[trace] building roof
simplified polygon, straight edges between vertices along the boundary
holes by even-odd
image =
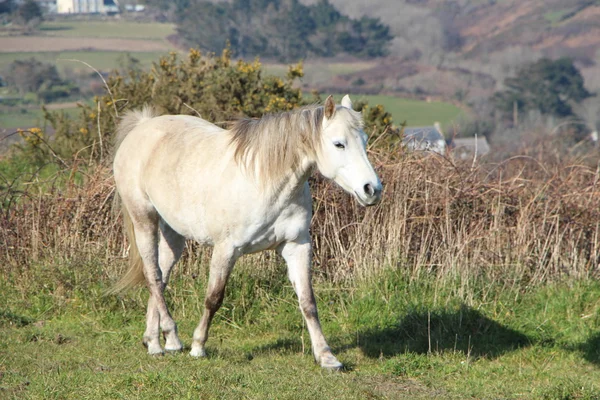
[[[409,140],[418,140],[422,141],[424,140],[431,141],[444,140],[444,138],[437,128],[434,126],[425,126],[423,127],[408,127],[404,129],[404,141]]]
[[[485,136],[479,136],[477,137],[461,138],[457,138],[453,139],[452,145],[454,153],[458,154],[461,158],[465,158],[472,155],[482,156],[490,152],[490,147],[488,142]]]
[[[402,143],[410,150],[426,150],[444,154],[446,147],[445,139],[438,129],[434,126],[425,126],[423,127],[408,127],[404,129]]]

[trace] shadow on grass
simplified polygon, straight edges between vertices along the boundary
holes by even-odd
[[[267,353],[272,352],[297,353],[302,352],[302,343],[300,338],[279,338],[273,342],[257,346],[252,349],[252,353]],[[304,344],[307,346],[310,346],[310,339],[307,334],[306,340],[309,342]]]
[[[23,327],[30,324],[35,321],[28,317],[16,314],[8,310],[4,310],[0,309],[0,326],[6,325],[9,326]]]
[[[507,352],[531,345],[532,340],[524,334],[501,324],[487,317],[476,310],[463,305],[459,310],[453,311],[443,310],[430,312],[426,311],[410,312],[399,320],[394,326],[377,329],[369,329],[359,333],[355,343],[346,347],[359,347],[366,356],[374,358],[382,356],[393,356],[401,353],[410,352],[420,354],[426,354],[430,352],[458,351],[475,358],[496,358]]]
[[[596,365],[600,367],[600,332],[590,337],[586,342],[585,342],[580,345],[580,351],[582,352],[583,356],[587,361]]]
[[[469,356],[473,359],[494,359],[512,351],[533,346],[552,347],[558,345],[552,337],[543,338],[532,337],[494,321],[475,309],[463,305],[457,310],[425,310],[413,311],[401,316],[396,324],[385,327],[364,329],[349,341],[342,338],[329,337],[335,354],[345,349],[358,348],[369,358],[390,357],[406,353],[425,354],[443,352],[459,352]],[[298,337],[282,338],[253,348],[250,353],[265,353],[269,352],[298,353],[303,351],[302,340]],[[600,366],[600,332],[581,343],[562,347],[566,350],[578,352],[590,363]],[[304,345],[310,350],[310,339],[306,333]]]
[[[389,357],[408,352],[423,354],[448,351],[461,352],[474,358],[496,358],[505,353],[521,348],[530,346],[535,340],[522,333],[507,327],[487,317],[478,311],[463,305],[459,310],[443,310],[410,312],[399,320],[397,324],[382,328],[372,328],[358,332],[357,336],[352,339],[352,343],[344,343],[334,337],[330,337],[335,353],[340,350],[359,347],[367,357],[376,358],[382,356]],[[252,353],[275,352],[302,352],[302,344],[300,338],[281,338],[270,343],[255,347]],[[305,346],[310,346],[310,338],[305,335]]]

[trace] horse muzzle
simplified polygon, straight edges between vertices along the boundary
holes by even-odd
[[[359,191],[357,190],[354,192],[358,202],[363,206],[371,206],[375,205],[379,203],[381,199],[382,189],[382,185],[379,183],[376,184],[368,183],[361,188],[363,189]]]

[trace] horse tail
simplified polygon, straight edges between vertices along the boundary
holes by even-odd
[[[130,247],[129,250],[129,267],[127,271],[112,288],[107,291],[107,294],[114,294],[122,292],[139,284],[144,282],[145,278],[143,270],[143,263],[136,242],[134,228],[129,214],[125,207],[122,207],[121,210],[123,215],[124,227]]]
[[[140,110],[130,110],[125,113],[118,124],[116,130],[114,152],[112,153],[116,155],[116,151],[119,147],[126,136],[137,126],[142,123],[159,115],[150,105],[146,105]]]
[[[116,195],[115,199],[117,203],[116,210],[120,209],[123,216],[124,229],[130,246],[129,251],[129,267],[127,271],[115,285],[106,292],[106,294],[115,294],[124,291],[145,281],[143,270],[143,264],[136,241],[135,233],[129,212]],[[158,115],[150,106],[146,106],[141,110],[128,111],[121,119],[116,130],[115,150],[113,154],[115,154],[125,137],[138,125]]]

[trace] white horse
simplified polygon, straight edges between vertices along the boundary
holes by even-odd
[[[127,113],[120,122],[117,131],[117,149],[114,160],[114,175],[130,240],[130,268],[113,290],[118,291],[145,281],[150,292],[147,311],[147,324],[143,339],[149,354],[163,353],[158,332],[163,331],[166,351],[182,350],[176,325],[167,308],[163,294],[172,268],[181,256],[186,238],[213,247],[204,312],[194,332],[190,355],[205,356],[205,344],[212,318],[222,304],[225,286],[235,262],[241,255],[275,248],[286,261],[290,280],[298,296],[300,308],[307,323],[315,359],[323,368],[338,369],[343,366],[332,353],[322,333],[311,283],[311,243],[309,232],[311,217],[311,198],[307,180],[315,165],[325,177],[333,180],[365,206],[376,204],[380,199],[382,186],[367,157],[365,147],[367,138],[362,128],[361,114],[354,111],[349,97],[345,96],[338,107],[330,95],[323,106],[313,106],[279,114],[267,115],[260,119],[243,119],[233,123],[232,129],[225,130],[197,117],[180,115],[155,116],[150,108]]]

